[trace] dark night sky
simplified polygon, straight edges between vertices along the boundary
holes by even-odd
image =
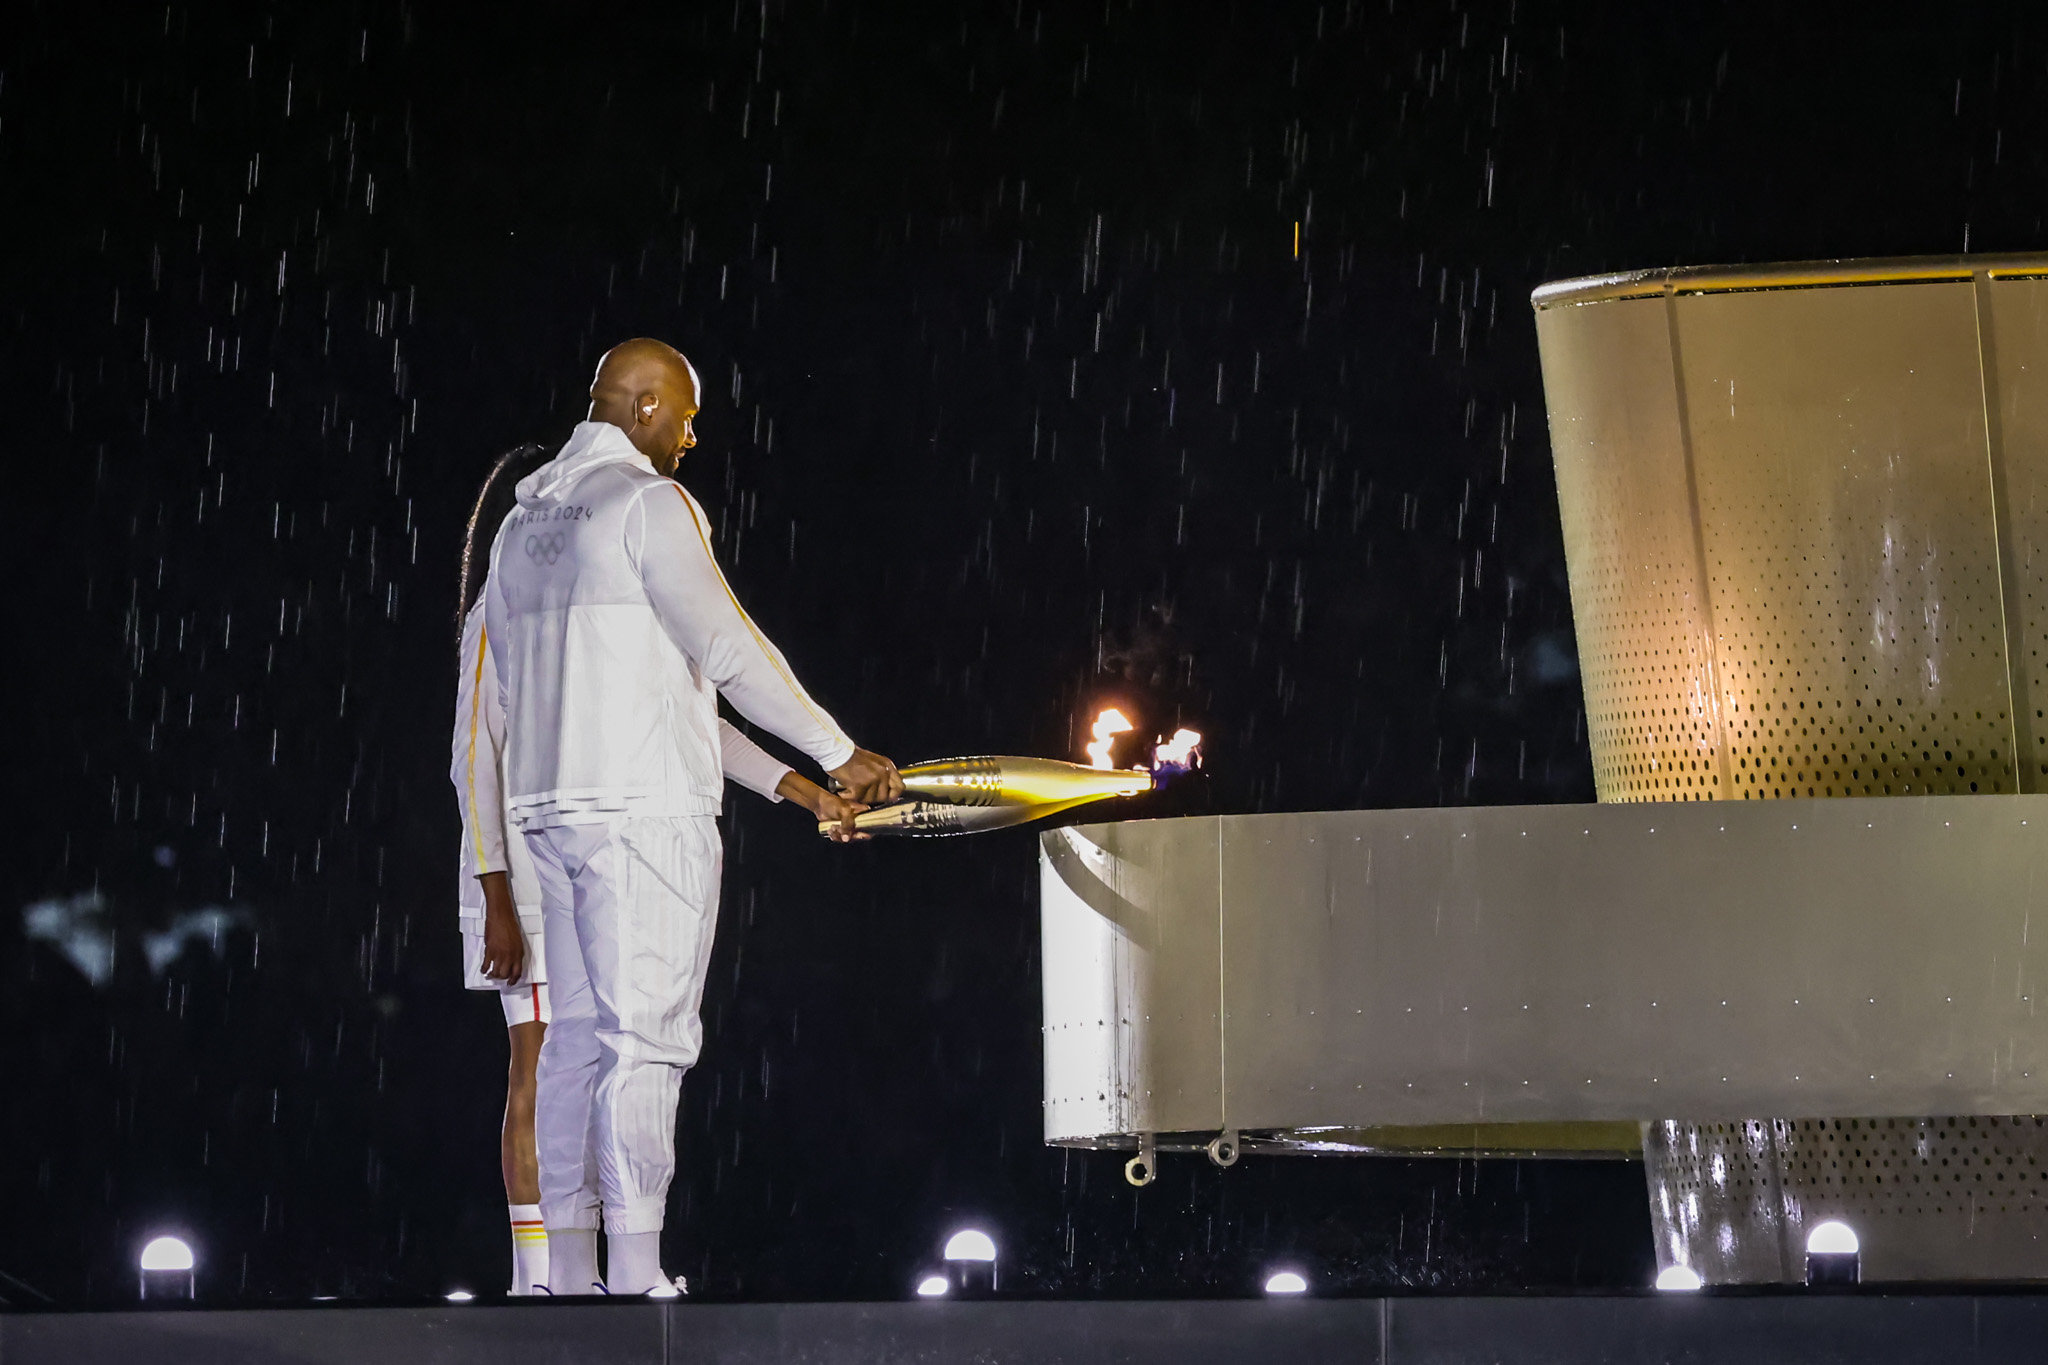
[[[1078,756],[1076,725],[1114,701],[1152,732],[1203,729],[1212,770],[1151,813],[1591,800],[1528,289],[1550,277],[1656,264],[2040,248],[2046,42],[2023,8],[1454,3],[969,3],[936,9],[816,0],[665,5],[609,22],[429,7],[33,4],[10,19],[0,57],[0,272],[14,559],[13,903],[1,907],[0,1300],[84,1302],[130,1295],[134,1245],[159,1224],[197,1233],[204,1297],[415,1294],[501,1283],[506,1241],[494,1137],[505,1044],[494,1003],[458,990],[448,734],[454,562],[465,503],[497,450],[566,434],[597,352],[643,331],[686,348],[708,381],[700,447],[685,465],[741,596],[855,738],[902,761],[962,751]],[[735,795],[705,1060],[687,1081],[666,1259],[719,1294],[895,1297],[958,1220],[987,1219],[1017,1287],[1065,1293],[1243,1292],[1266,1261],[1291,1256],[1332,1287],[1640,1285],[1651,1267],[1640,1168],[1615,1164],[1170,1159],[1150,1190],[1124,1186],[1119,1155],[1053,1152],[1040,1143],[1036,883],[1030,832],[834,851],[793,814]],[[50,939],[68,931],[76,955],[113,949],[95,984]]]

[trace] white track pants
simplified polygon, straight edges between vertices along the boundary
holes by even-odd
[[[723,850],[712,816],[625,819],[531,831],[525,835],[542,891],[548,975],[553,1015],[539,1059],[536,1125],[542,1219],[548,1228],[597,1229],[613,1235],[659,1231],[675,1166],[675,1122],[681,1074],[699,1057],[702,1037],[699,1009],[715,927]]]

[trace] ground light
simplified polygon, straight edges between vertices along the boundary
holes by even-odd
[[[194,1297],[195,1279],[195,1257],[189,1245],[178,1237],[163,1235],[150,1240],[142,1249],[139,1259],[139,1279],[140,1297],[147,1299],[153,1297]]]
[[[1860,1242],[1853,1229],[1841,1221],[1828,1220],[1812,1228],[1807,1240],[1806,1281],[1809,1285],[1854,1285],[1860,1281]]]
[[[474,1297],[471,1292],[463,1289],[456,1289],[445,1295],[447,1301],[453,1303],[467,1303],[472,1301]]]
[[[1656,1277],[1655,1288],[1661,1291],[1674,1292],[1687,1292],[1700,1290],[1704,1283],[1697,1272],[1689,1266],[1674,1265],[1662,1269]]]
[[[933,1298],[946,1296],[951,1288],[950,1283],[946,1277],[938,1274],[931,1274],[922,1278],[915,1289],[920,1297]]]
[[[943,1255],[955,1287],[964,1294],[993,1292],[996,1284],[996,1248],[992,1238],[984,1232],[974,1229],[963,1229],[953,1233],[946,1242]]]
[[[1304,1294],[1308,1288],[1305,1278],[1298,1273],[1291,1271],[1280,1271],[1269,1276],[1265,1283],[1264,1290],[1269,1295],[1295,1295]]]
[[[969,1229],[956,1232],[947,1241],[944,1252],[944,1259],[951,1261],[980,1261],[993,1262],[996,1257],[995,1245],[990,1237],[981,1231]]]

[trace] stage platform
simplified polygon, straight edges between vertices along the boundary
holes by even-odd
[[[367,1306],[0,1314],[0,1365],[254,1365],[265,1362],[401,1365],[571,1365],[924,1365],[1193,1365],[1269,1361],[1293,1365],[1717,1365],[2037,1362],[2048,1358],[2048,1292],[1887,1292],[1867,1289],[1846,1292],[1742,1291],[1695,1295],[1431,1296],[1333,1300],[938,1302],[805,1304],[638,1303]]]

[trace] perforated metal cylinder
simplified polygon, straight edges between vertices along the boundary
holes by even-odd
[[[1603,802],[1948,795],[2048,791],[2048,721],[2033,699],[2048,699],[2041,644],[2048,633],[2048,256],[1950,258],[1653,271],[1548,284],[1534,295],[1598,797]],[[1861,1235],[1866,1279],[2048,1278],[2048,1127],[2035,1117],[1949,1118],[1813,1118],[1644,1124],[1644,1153],[1659,1266],[1689,1265],[1709,1283],[1801,1280],[1807,1229],[1835,1217]]]
[[[2037,1117],[1931,1117],[1646,1124],[1644,1144],[1659,1265],[1689,1265],[1708,1283],[1801,1281],[1807,1237],[1823,1221],[1839,1220],[1856,1232],[1861,1246],[1863,1279],[1874,1281],[1968,1279],[2019,1280],[2048,1278],[2048,1119]]]
[[[2048,615],[2048,255],[1655,271],[1546,285],[1534,297],[1598,795],[1603,802],[1990,793],[2048,789],[2048,725],[2028,698],[2048,696],[2041,648]]]

